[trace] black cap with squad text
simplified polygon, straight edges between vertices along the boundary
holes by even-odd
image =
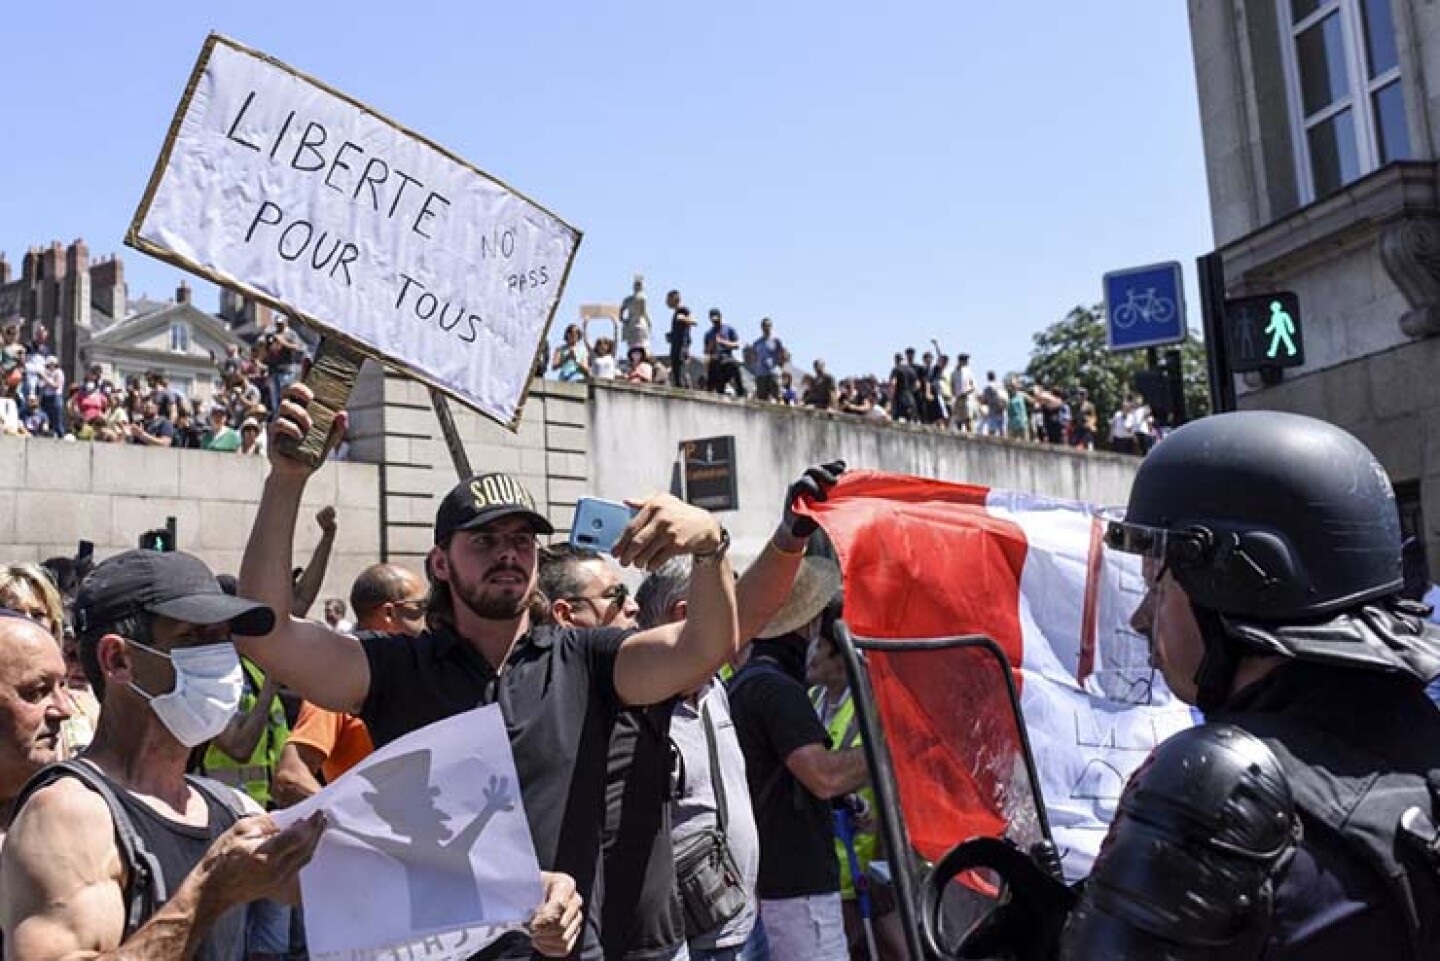
[[[473,530],[504,518],[514,516],[525,517],[538,534],[551,534],[555,531],[549,521],[536,510],[534,499],[526,488],[515,478],[503,473],[487,473],[463,481],[449,492],[438,509],[435,522],[435,543],[444,544],[456,531]]]
[[[185,553],[134,549],[117,554],[98,565],[81,583],[75,604],[76,628],[83,633],[91,626],[105,626],[143,611],[191,624],[208,625],[229,622],[234,633],[246,636],[262,636],[274,629],[275,615],[264,604],[225,594],[215,576],[200,559]]]

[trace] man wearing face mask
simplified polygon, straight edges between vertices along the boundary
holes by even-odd
[[[772,957],[843,961],[849,957],[843,920],[840,879],[833,841],[832,801],[855,791],[870,780],[863,748],[828,750],[829,736],[816,714],[804,683],[807,648],[818,635],[823,612],[842,584],[838,565],[824,557],[806,557],[787,602],[757,636],[746,664],[729,683],[729,697],[734,726],[742,752],[759,835],[761,854],[757,887],[761,915]]]
[[[190,555],[137,550],[121,553],[98,566],[81,585],[75,611],[82,664],[103,708],[93,742],[81,759],[45,769],[22,792],[0,870],[0,920],[9,956],[40,961],[73,957],[238,961],[244,957],[245,903],[265,897],[295,900],[298,896],[297,872],[309,859],[325,827],[322,814],[282,832],[232,788],[184,775],[190,749],[222,731],[236,707],[242,687],[241,668],[230,635],[263,633],[273,626],[274,614],[261,604],[225,595],[206,565]]]
[[[1203,709],[1207,723],[1177,735],[1159,746],[1128,784],[1097,861],[1061,936],[1060,958],[1419,959],[1440,957],[1440,716],[1424,695],[1424,684],[1440,672],[1440,635],[1424,621],[1429,608],[1402,599],[1400,525],[1390,481],[1372,454],[1352,436],[1327,423],[1279,412],[1239,412],[1204,418],[1178,430],[1148,456],[1137,475],[1127,508],[1106,525],[1107,547],[1142,556],[1148,593],[1133,622],[1151,641],[1153,659],[1178,697]]]

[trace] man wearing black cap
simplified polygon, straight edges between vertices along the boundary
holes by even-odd
[[[604,808],[606,746],[620,708],[655,705],[697,687],[735,653],[743,625],[736,611],[736,588],[726,556],[729,536],[710,514],[665,495],[631,503],[637,512],[612,552],[621,564],[653,569],[672,557],[688,554],[694,560],[686,623],[640,631],[531,626],[529,606],[537,581],[538,535],[553,531],[521,483],[503,474],[482,474],[461,483],[447,495],[436,514],[435,543],[426,560],[433,579],[426,633],[417,638],[370,634],[356,641],[311,622],[283,619],[268,637],[245,640],[244,651],[288,686],[322,707],[361,714],[378,747],[418,727],[487,703],[500,703],[505,716],[540,866],[572,875],[581,894],[588,894],[596,867]],[[295,520],[311,468],[271,444],[271,467],[241,569],[241,593],[284,603]],[[740,583],[751,607],[766,619],[783,602],[798,567],[804,537],[787,507],[787,520]],[[308,387],[294,385],[273,429],[276,435],[301,438],[310,427]],[[344,415],[337,417],[332,444],[344,428]]]
[[[266,606],[226,595],[204,563],[186,554],[132,550],[103,562],[82,583],[75,607],[81,662],[103,708],[92,745],[78,762],[46,769],[22,791],[0,871],[0,916],[10,957],[44,960],[97,951],[101,957],[238,961],[244,957],[244,903],[263,897],[295,897],[295,874],[309,859],[324,829],[323,814],[280,833],[266,815],[239,816],[255,807],[224,786],[185,777],[189,751],[223,729],[238,703],[242,681],[231,633],[261,634],[273,628],[274,616]]]

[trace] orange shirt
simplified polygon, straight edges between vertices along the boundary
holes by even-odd
[[[356,716],[322,709],[308,702],[303,701],[297,721],[288,740],[298,744],[305,744],[320,752],[323,757],[321,769],[326,782],[331,783],[373,751],[374,746],[365,724]]]

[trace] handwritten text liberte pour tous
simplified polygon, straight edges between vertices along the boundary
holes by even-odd
[[[297,171],[321,175],[324,185],[391,221],[399,216],[415,235],[432,240],[433,223],[448,212],[452,201],[411,175],[348,139],[333,147],[329,130],[317,119],[296,124],[297,111],[290,109],[274,136],[243,135],[240,128],[258,93],[251,89],[227,129],[226,138],[246,149],[266,153],[269,159]],[[308,253],[310,267],[347,286],[352,285],[351,268],[362,255],[356,243],[329,234],[300,217],[287,220],[284,209],[269,199],[261,202],[245,234],[245,242],[274,240],[279,257],[289,262],[297,262]],[[397,270],[396,310],[411,310],[420,321],[435,321],[442,330],[456,335],[464,343],[474,343],[484,319],[461,304],[442,299],[415,278]],[[480,237],[481,258],[509,260],[515,254],[515,230],[507,228]],[[551,278],[547,266],[506,274],[507,287],[514,293],[548,285]]]

